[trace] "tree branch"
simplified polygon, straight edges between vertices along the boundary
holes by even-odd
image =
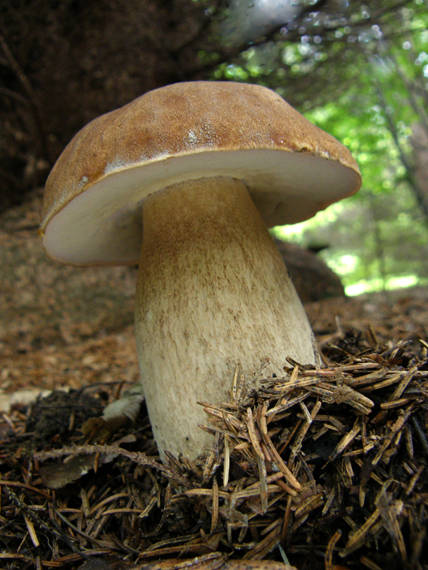
[[[52,163],[49,148],[48,142],[44,127],[37,96],[33,89],[31,84],[20,65],[15,58],[6,41],[3,35],[0,33],[0,45],[10,68],[14,73],[20,82],[27,97],[29,106],[32,112],[34,123],[39,136],[41,147],[41,149],[45,159],[51,164]]]

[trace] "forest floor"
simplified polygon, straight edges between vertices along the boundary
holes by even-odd
[[[223,409],[214,407],[206,413],[214,418],[218,432],[209,467],[171,461],[163,466],[158,463],[145,410],[141,412],[138,426],[118,433],[114,441],[93,443],[83,436],[81,427],[89,417],[100,414],[104,405],[138,377],[133,327],[133,308],[136,268],[80,268],[60,266],[46,258],[37,233],[41,194],[36,194],[30,203],[6,212],[0,218],[0,442],[0,485],[5,492],[0,513],[0,549],[7,568],[57,567],[80,568],[232,568],[245,559],[240,568],[285,568],[288,559],[299,568],[385,568],[423,568],[428,497],[426,470],[428,447],[426,435],[427,407],[428,289],[419,288],[347,299],[332,299],[305,305],[324,359],[323,373],[290,364],[284,379],[265,379],[259,394]],[[71,390],[65,400],[54,394],[41,407],[26,405],[35,392],[59,388]],[[77,470],[58,485],[51,471],[62,472],[64,456]],[[37,421],[48,407],[54,431],[43,431]],[[292,414],[284,411],[286,398],[297,402]],[[59,427],[52,418],[52,411],[64,419]],[[323,453],[324,437],[334,434]],[[278,396],[284,404],[277,417]],[[298,389],[289,379],[304,381]],[[218,418],[228,416],[225,426]]]

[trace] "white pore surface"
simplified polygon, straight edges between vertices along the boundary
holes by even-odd
[[[79,265],[130,264],[138,262],[141,245],[141,207],[148,196],[173,184],[187,180],[223,176],[242,180],[246,185],[267,226],[298,222],[310,217],[327,204],[347,196],[357,186],[358,174],[335,161],[307,154],[270,150],[247,150],[243,151],[208,151],[172,157],[160,157],[152,161],[126,165],[120,162],[107,166],[103,177],[68,203],[48,222],[44,235],[44,245],[50,257],[67,263]]]

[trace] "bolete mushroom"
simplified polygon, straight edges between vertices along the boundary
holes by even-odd
[[[205,415],[198,401],[220,402],[227,399],[235,370],[238,366],[249,384],[256,382],[258,374],[280,374],[288,356],[304,364],[317,362],[317,354],[310,325],[267,227],[306,220],[328,205],[357,191],[361,182],[358,167],[347,148],[304,118],[276,93],[264,87],[240,83],[199,81],[178,83],[151,91],[122,107],[92,121],[76,134],[58,159],[46,183],[41,231],[48,256],[65,263],[79,265],[139,264],[135,314],[137,346],[142,383],[154,435],[162,457],[165,450],[193,458],[204,452],[212,440],[197,424],[205,423]]]

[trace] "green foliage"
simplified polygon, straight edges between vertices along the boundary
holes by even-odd
[[[328,243],[331,247],[321,255],[341,276],[345,284],[356,291],[388,287],[392,277],[406,278],[411,284],[428,282],[428,247],[427,216],[415,198],[411,149],[409,142],[412,126],[424,120],[428,71],[428,13],[420,9],[422,3],[417,1],[396,12],[393,19],[388,18],[382,23],[360,28],[356,37],[348,25],[336,29],[334,36],[352,38],[356,48],[343,51],[343,45],[326,46],[327,37],[309,35],[298,44],[278,43],[275,48],[281,50],[284,63],[288,66],[287,81],[278,82],[278,91],[287,98],[297,101],[307,118],[337,138],[349,148],[360,165],[364,185],[357,195],[319,215],[297,228],[280,228],[275,232],[290,237],[303,244]],[[313,98],[306,97],[310,90],[302,80],[312,73],[314,87],[324,82],[322,94],[313,91]],[[305,86],[306,101],[302,101],[293,84]],[[250,62],[257,57],[249,52],[242,60]],[[339,69],[333,65],[338,61],[343,64]],[[250,67],[248,63],[241,68],[246,72]],[[352,16],[357,20],[362,14]]]

